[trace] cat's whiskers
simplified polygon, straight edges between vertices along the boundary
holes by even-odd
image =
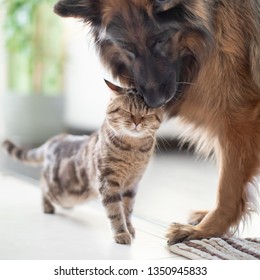
[[[158,139],[161,140],[161,144],[162,144],[165,151],[167,149],[167,146],[166,145],[167,143],[168,147],[170,145],[168,141],[163,136],[157,135]],[[159,141],[156,142],[157,146],[156,146],[161,153],[163,151],[159,143],[157,142]],[[166,144],[165,143],[166,141]]]
[[[155,145],[158,151],[161,152],[162,152],[162,150],[158,142],[159,141],[155,141]]]
[[[156,138],[154,134],[152,134],[149,130],[148,133],[149,131],[149,135],[156,143]]]
[[[149,132],[150,138],[151,136],[153,140],[154,140],[156,148],[160,151],[158,152],[162,152],[162,150],[157,140],[157,137],[161,137],[156,135],[150,131]]]

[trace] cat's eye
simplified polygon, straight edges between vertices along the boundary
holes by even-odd
[[[120,111],[125,113],[129,115],[132,115],[131,112],[130,112],[126,110],[121,108]]]

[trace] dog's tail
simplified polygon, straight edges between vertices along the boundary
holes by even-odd
[[[38,148],[32,149],[25,149],[17,147],[17,146],[10,141],[8,140],[7,140],[3,142],[3,149],[14,159],[22,162],[26,164],[31,165],[37,166],[42,164],[44,160],[44,144]]]

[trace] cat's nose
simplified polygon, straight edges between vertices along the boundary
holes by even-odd
[[[142,119],[142,117],[140,116],[133,116],[132,119],[134,124],[137,126],[141,123]]]

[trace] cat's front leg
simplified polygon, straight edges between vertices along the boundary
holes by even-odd
[[[131,236],[129,232],[127,227],[123,204],[122,199],[120,184],[116,182],[112,181],[107,181],[100,189],[100,193],[102,197],[102,202],[106,210],[107,215],[110,220],[111,227],[114,234],[114,238],[117,243],[122,244],[131,244]]]
[[[133,238],[135,237],[135,229],[132,224],[131,219],[131,218],[133,211],[134,201],[135,203],[136,190],[134,189],[129,189],[125,191],[122,196],[123,198],[124,211],[126,220],[127,227],[129,231]]]

